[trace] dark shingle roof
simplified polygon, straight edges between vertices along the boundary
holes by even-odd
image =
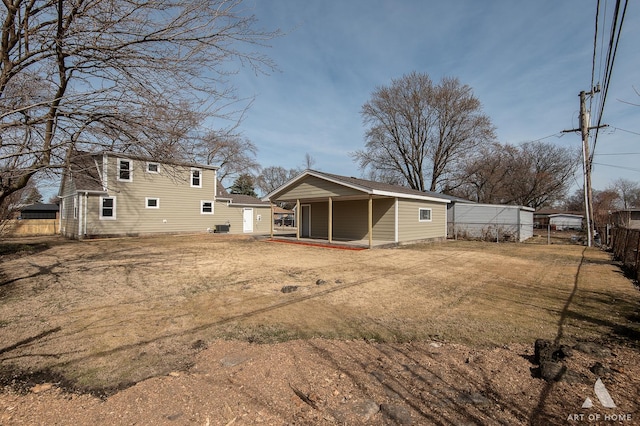
[[[425,197],[430,197],[444,199],[452,201],[455,200],[461,200],[463,199],[431,191],[421,191],[402,186],[373,181],[354,177],[349,177],[311,170],[306,171],[316,175],[324,176],[329,179],[351,185],[374,191],[382,191],[392,193],[402,194]]]
[[[27,211],[58,211],[60,207],[56,204],[52,204],[36,203],[34,204],[28,205],[21,208],[20,207],[20,211],[24,212]]]
[[[69,171],[78,191],[103,191],[102,181],[101,179],[96,161],[101,161],[100,155],[87,152],[78,151],[71,156],[69,167]]]

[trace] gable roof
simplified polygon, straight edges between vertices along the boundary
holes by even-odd
[[[100,159],[100,154],[98,154],[82,151],[75,151],[70,157],[68,166],[62,178],[59,195],[62,195],[62,188],[67,179],[72,178],[76,187],[76,191],[105,192],[99,170],[97,161]]]
[[[280,187],[263,197],[265,201],[274,198],[277,194],[281,193],[289,187],[299,182],[308,176],[312,176],[371,195],[417,199],[447,203],[451,202],[455,197],[429,191],[422,191],[416,190],[402,186],[367,180],[359,178],[342,176],[308,169],[284,184]]]

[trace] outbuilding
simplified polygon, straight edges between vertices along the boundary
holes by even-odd
[[[505,240],[522,242],[533,236],[533,213],[535,209],[523,206],[475,203],[470,201],[453,200],[448,207],[449,238],[466,238],[499,241]]]
[[[409,188],[362,179],[331,174],[313,170],[307,170],[267,195],[262,199],[274,203],[288,202],[296,204],[296,239],[322,239],[331,243],[335,241],[359,241],[370,248],[380,244],[396,244],[427,240],[446,240],[447,226],[446,206],[451,201],[441,194],[414,190]]]

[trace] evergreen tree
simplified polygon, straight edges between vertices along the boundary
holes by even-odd
[[[257,197],[255,190],[254,183],[254,179],[251,175],[247,174],[241,174],[236,179],[233,184],[229,189],[231,194],[236,194],[247,195]]]

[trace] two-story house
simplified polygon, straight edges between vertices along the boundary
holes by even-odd
[[[58,195],[60,199],[60,230],[64,236],[81,239],[102,236],[123,236],[171,233],[213,232],[218,231],[240,234],[267,234],[270,230],[271,205],[253,197],[228,194],[217,180],[217,166],[197,164],[161,162],[146,158],[111,152],[94,153],[76,152],[72,157],[62,179]]]

